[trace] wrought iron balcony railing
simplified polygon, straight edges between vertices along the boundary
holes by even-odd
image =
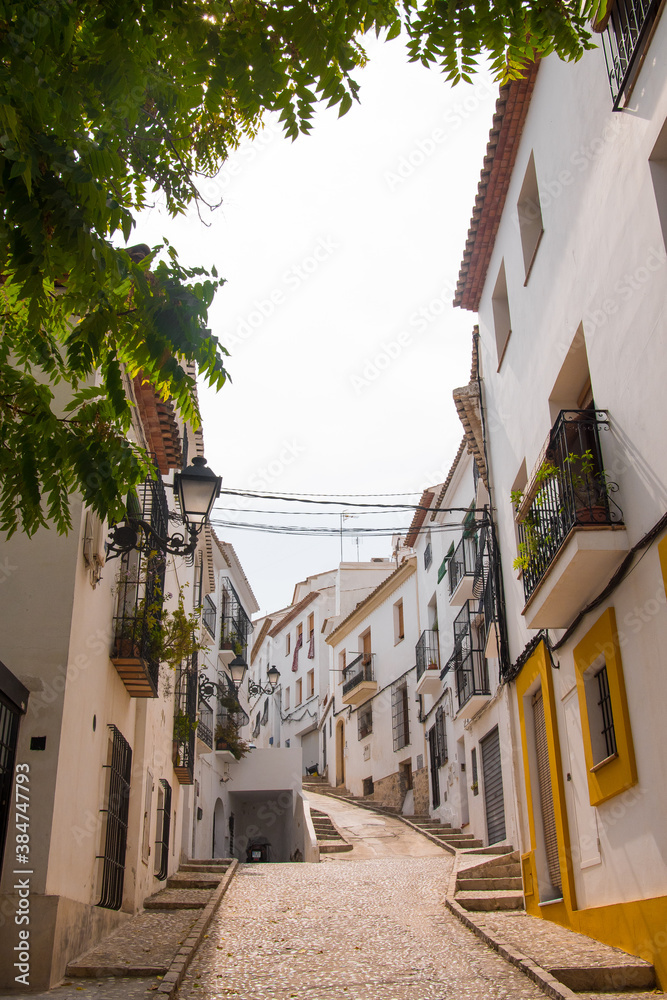
[[[155,697],[157,693],[159,670],[159,660],[157,652],[164,597],[165,560],[162,554],[152,550],[142,532],[139,548],[123,554],[117,592],[117,605],[114,620],[114,639],[111,657],[132,697]],[[156,533],[164,537],[168,532],[168,512],[166,495],[160,475],[155,480],[147,479],[137,490],[137,497],[128,506],[129,511],[148,522]]]
[[[610,482],[604,470],[598,432],[609,430],[608,412],[599,410],[561,411],[551,433],[547,454],[530,494],[518,502],[519,557],[516,562],[522,570],[525,598],[529,598],[545,575],[573,527],[609,526],[622,523],[622,512],[612,498],[619,486]]]
[[[249,633],[253,631],[253,626],[241,603],[240,599],[229,578],[224,578],[222,584],[220,650],[231,650],[239,644],[245,656]]]
[[[180,784],[192,784],[194,772],[195,750],[195,733],[197,725],[198,674],[197,653],[191,659],[184,663],[178,675],[175,692],[174,735],[174,757],[173,762],[176,775]]]
[[[347,694],[364,681],[371,681],[375,680],[374,673],[374,654],[361,653],[351,663],[347,665],[343,671],[343,695]]]
[[[613,101],[614,110],[618,110],[624,93],[638,65],[640,57],[646,46],[647,40],[655,21],[661,0],[613,0],[608,24],[602,36],[604,53]]]
[[[212,638],[215,638],[216,618],[216,608],[215,604],[208,594],[205,596],[202,611],[202,622],[207,631]]]
[[[478,608],[476,602],[466,601],[454,622],[454,649],[441,674],[441,678],[450,672],[454,672],[459,710],[474,696],[490,697],[488,666],[484,653],[483,612]]]
[[[475,537],[466,537],[464,536],[459,543],[449,563],[449,594],[451,598],[462,579],[466,576],[474,576],[477,556],[477,546]]]
[[[213,749],[213,733],[214,715],[212,706],[205,700],[201,699],[199,703],[199,719],[197,729],[197,737],[210,748]]]
[[[438,640],[438,632],[435,630],[424,630],[421,635],[415,647],[416,657],[417,679],[418,681],[426,669],[440,669],[440,658]]]

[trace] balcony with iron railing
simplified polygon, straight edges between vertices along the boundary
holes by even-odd
[[[342,704],[355,706],[360,705],[376,692],[378,686],[375,677],[374,662],[375,654],[369,653],[361,653],[349,664],[345,667],[342,673]]]
[[[216,620],[216,608],[215,604],[209,595],[205,596],[202,611],[202,622],[206,630],[211,638],[215,638]]]
[[[458,606],[462,605],[473,596],[473,589],[477,557],[477,544],[475,536],[463,535],[449,562],[448,570],[449,592],[450,605]]]
[[[469,716],[473,715],[487,703],[491,695],[488,666],[484,653],[483,628],[483,614],[476,602],[468,601],[462,608],[454,622],[454,649],[442,672],[442,677],[453,672],[459,711],[465,707]]]
[[[595,410],[561,411],[552,430],[545,459],[524,496],[513,494],[517,514],[519,543],[514,568],[521,570],[526,604],[524,611],[528,628],[551,627],[567,627],[578,610],[605,584],[628,550],[628,543],[620,509],[612,498],[619,488],[610,481],[605,471],[600,446],[600,433],[610,431],[607,411]]]
[[[175,704],[173,738],[173,760],[174,771],[180,784],[192,784],[194,779],[195,743],[195,734],[198,727],[197,712],[198,684],[197,654],[196,653],[184,663],[178,673],[175,688]]]
[[[661,4],[661,0],[615,0],[611,3],[608,23],[602,35],[602,41],[614,110],[619,110],[625,93],[634,83],[650,40]]]
[[[163,555],[153,550],[142,533],[138,547],[123,555],[119,577],[117,581],[116,611],[113,623],[113,647],[109,656],[131,697],[151,698],[157,697],[159,670],[160,637],[164,598],[165,560]],[[167,501],[162,479],[158,476],[155,480],[149,479],[137,488],[137,496],[127,505],[131,513],[145,520],[158,535],[166,537],[168,521]]]
[[[441,691],[440,673],[439,633],[434,628],[423,631],[415,647],[417,683],[416,690],[419,695],[436,695]]]
[[[207,752],[213,749],[213,739],[214,717],[213,708],[204,698],[200,698],[198,716],[198,724],[196,734],[200,752]]]
[[[222,582],[221,619],[219,655],[219,661],[227,666],[238,652],[246,658],[248,638],[253,629],[253,625],[245,611],[238,595],[230,580],[226,577]]]

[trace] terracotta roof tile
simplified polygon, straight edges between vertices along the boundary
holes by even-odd
[[[483,164],[454,299],[454,305],[474,311],[478,309],[481,295],[505,202],[515,160],[538,69],[539,63],[535,61],[527,71],[525,78],[501,86]]]
[[[405,542],[406,546],[413,547],[425,519],[434,497],[434,492],[432,487],[423,492],[419,505],[420,509],[416,510],[409,529],[406,535]]]

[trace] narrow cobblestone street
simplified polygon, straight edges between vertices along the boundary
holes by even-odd
[[[205,997],[247,1000],[340,1000],[450,1000],[467,997],[483,1000],[530,1000],[543,996],[540,990],[474,936],[446,911],[443,900],[454,858],[411,831],[400,822],[312,794],[313,806],[327,808],[346,837],[353,836],[353,852],[329,856],[319,865],[246,865],[237,875],[178,993],[183,1000]]]

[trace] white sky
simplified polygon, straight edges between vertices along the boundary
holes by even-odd
[[[450,307],[499,87],[481,72],[472,84],[452,89],[439,72],[408,63],[401,40],[383,43],[368,43],[369,65],[357,74],[362,101],[340,120],[333,110],[317,115],[311,135],[289,142],[271,120],[256,141],[238,149],[216,180],[203,183],[203,192],[212,201],[224,198],[207,229],[194,214],[172,221],[156,208],[141,218],[131,241],[155,244],[163,234],[175,245],[184,264],[214,265],[227,280],[210,311],[210,326],[230,352],[227,366],[233,380],[218,394],[201,389],[206,458],[228,489],[341,494],[417,491],[444,479],[463,434],[452,400],[451,389],[468,381],[474,315]],[[296,581],[336,565],[340,556],[339,537],[308,538],[217,528],[219,534],[234,545],[264,613],[289,604]],[[258,515],[220,510],[218,518],[337,526],[339,517]],[[390,554],[390,538],[361,539],[361,560]],[[217,506],[276,509],[298,506],[221,498]],[[410,515],[389,515],[373,522],[396,527],[409,523]],[[344,558],[358,557],[354,539],[344,540]],[[374,523],[364,516],[346,526]]]

